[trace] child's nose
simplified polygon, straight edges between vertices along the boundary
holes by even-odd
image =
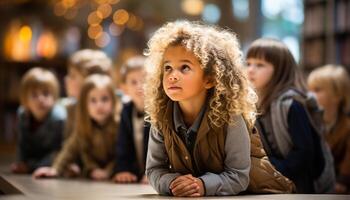
[[[178,79],[177,73],[176,72],[172,72],[174,73],[170,74],[169,79],[171,81],[177,81]]]
[[[46,99],[45,95],[41,94],[37,96],[37,100],[40,102],[46,101],[44,100]]]
[[[251,65],[247,67],[247,70],[248,74],[252,74],[254,71],[254,67],[255,66]]]

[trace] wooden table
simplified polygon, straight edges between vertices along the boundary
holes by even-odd
[[[116,184],[109,182],[95,182],[83,179],[43,179],[37,180],[28,175],[15,175],[5,172],[0,172],[0,190],[6,194],[4,195],[0,195],[0,200],[20,200],[24,199],[43,200],[50,200],[54,199],[67,200],[91,200],[100,200],[136,199],[182,199],[178,198],[157,195],[151,186],[147,185],[133,184]],[[309,200],[350,200],[350,196],[344,195],[310,195],[286,194],[284,195],[244,195],[238,196],[218,197],[188,198],[189,199],[220,199],[251,200],[255,199],[278,200],[298,200],[302,199]]]

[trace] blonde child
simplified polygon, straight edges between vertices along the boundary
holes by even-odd
[[[151,126],[146,168],[146,173],[150,183],[158,193],[167,195],[182,196],[234,195],[244,191],[247,187],[249,182],[250,160],[250,143],[248,130],[253,126],[255,114],[255,95],[248,85],[248,81],[242,70],[242,58],[237,39],[231,32],[198,23],[185,21],[178,21],[168,23],[159,29],[150,40],[148,46],[148,52],[149,56],[146,63],[147,77],[145,88],[145,108],[149,118]]]
[[[18,161],[11,166],[12,173],[30,173],[37,168],[41,166],[47,166],[51,165],[54,155],[60,150],[63,137],[63,129],[66,116],[65,108],[55,103],[59,95],[59,86],[58,81],[53,73],[43,68],[36,67],[29,70],[22,79],[20,87],[20,101],[21,105],[18,111],[18,133],[19,137],[17,153],[18,153]]]
[[[141,56],[136,56],[129,59],[121,68],[121,74],[123,85],[125,92],[132,100],[124,105],[121,115],[121,121],[118,133],[116,152],[116,162],[117,164],[115,170],[114,181],[118,183],[127,183],[136,182],[147,183],[147,179],[144,174],[146,156],[148,144],[149,128],[150,128],[149,124],[144,122],[144,101],[143,86],[145,73],[144,68],[145,57]]]
[[[325,165],[323,154],[320,144],[320,140],[316,132],[313,128],[304,107],[302,103],[292,97],[304,97],[306,94],[305,86],[295,60],[286,45],[279,41],[274,39],[262,38],[253,42],[249,48],[247,54],[247,73],[259,96],[258,106],[258,110],[260,114],[257,120],[260,135],[266,152],[271,162],[276,168],[279,171],[294,182],[298,193],[315,193],[314,179],[320,175]]]
[[[114,89],[112,79],[106,75],[95,74],[88,77],[82,86],[77,106],[76,127],[69,141],[78,148],[78,154],[82,161],[83,174],[87,177],[96,180],[105,180],[110,177],[114,167],[115,155],[115,141],[118,125],[114,118],[114,107],[116,104],[116,97],[114,94]],[[37,170],[34,176],[37,177],[50,177],[61,176],[64,170],[72,159],[71,158],[73,155],[68,148],[62,150],[56,159],[53,166]]]
[[[348,73],[343,66],[331,65],[326,65],[312,71],[308,78],[308,87],[316,96],[319,105],[323,110],[323,118],[326,124],[326,139],[331,148],[334,159],[334,163],[337,177],[337,181],[335,189],[335,193],[350,193],[350,116],[349,118],[350,110],[350,97],[349,93],[350,89],[350,79]]]

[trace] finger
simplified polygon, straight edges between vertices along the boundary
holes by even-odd
[[[34,179],[35,178],[45,177],[47,173],[47,170],[45,169],[40,169],[36,171],[35,171],[33,175]]]
[[[137,177],[134,175],[130,174],[129,176],[130,182],[134,182],[137,181]]]
[[[201,196],[199,192],[195,192],[197,193],[193,193],[192,195],[189,195],[189,197],[200,197]]]
[[[38,172],[33,173],[33,178],[37,178],[41,177],[41,175],[40,171],[36,171]]]
[[[193,175],[188,174],[190,175],[183,175],[176,178],[170,185],[170,189],[171,189],[175,188],[179,183],[180,185],[183,181],[190,180],[194,180],[192,176]]]
[[[197,183],[191,182],[183,182],[183,183],[178,185],[178,186],[173,189],[172,190],[173,194],[180,194],[188,191],[189,190],[198,188],[199,190],[199,187]]]
[[[192,180],[195,180],[195,177],[192,176],[192,174],[186,174],[188,175],[183,176]]]
[[[123,176],[120,176],[120,175],[116,177],[115,180],[115,181],[119,183],[123,183],[124,181]]]
[[[195,193],[199,193],[199,187],[200,186],[196,185],[193,187],[187,188],[187,189],[182,191],[180,194],[180,196],[185,197],[185,196],[189,196]]]
[[[127,183],[131,183],[132,181],[132,177],[127,175],[126,177],[125,175],[125,182]]]
[[[123,175],[120,175],[119,178],[119,182],[126,183],[127,181],[127,177]]]
[[[171,183],[169,187],[171,189],[172,189],[178,184],[182,182],[183,176],[178,176],[180,177],[175,178]]]
[[[118,182],[117,176],[115,176],[117,175],[113,176],[112,181],[116,183],[117,182]]]

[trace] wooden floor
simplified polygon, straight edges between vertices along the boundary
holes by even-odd
[[[9,164],[14,160],[13,157],[8,157],[0,156],[0,200],[53,200],[55,199],[60,200],[112,200],[127,199],[131,200],[142,199],[183,199],[179,198],[164,196],[160,196],[154,191],[152,187],[148,185],[132,184],[116,184],[109,182],[95,182],[83,179],[42,179],[38,180],[34,179],[29,175],[16,175],[9,173]],[[350,200],[350,196],[342,195],[308,195],[286,194],[284,195],[245,195],[235,196],[217,197],[187,198],[188,199],[219,199],[223,200],[227,199],[244,200],[310,200]]]

